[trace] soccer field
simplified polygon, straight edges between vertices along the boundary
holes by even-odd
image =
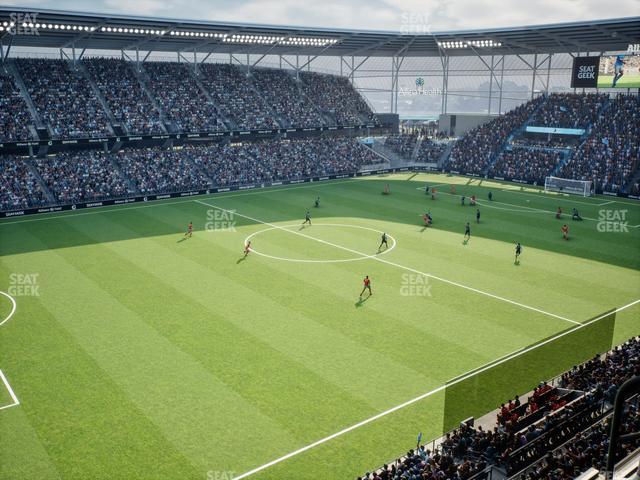
[[[0,478],[191,479],[248,477],[259,479],[352,479],[415,446],[417,432],[432,440],[470,411],[447,405],[447,382],[457,378],[473,381],[479,368],[504,357],[517,359],[527,346],[565,334],[565,339],[585,330],[581,324],[618,308],[612,337],[596,339],[610,346],[640,332],[640,259],[640,203],[608,196],[588,198],[540,193],[533,187],[443,175],[410,173],[325,182],[12,219],[0,221],[0,289],[16,299],[15,313],[9,296],[0,296],[0,340],[0,409]],[[504,378],[512,390],[493,383],[471,413],[479,415],[517,393],[523,393],[604,344],[596,342],[580,350],[540,356],[523,372],[514,362]],[[481,219],[476,225],[475,207],[461,205],[459,194],[478,196]],[[364,275],[371,277],[373,296],[359,299]],[[389,249],[377,253],[382,231],[389,235]],[[520,263],[514,264],[514,243],[524,245]],[[430,210],[434,226],[424,229],[421,215]],[[570,226],[570,241],[563,240],[559,229],[564,222]],[[425,184],[438,188],[436,201],[424,193]],[[463,243],[464,223],[471,222],[471,240]],[[249,238],[255,251],[243,259],[243,246]],[[584,220],[572,222],[569,212],[576,206]],[[195,224],[193,238],[183,238],[188,222]],[[307,209],[311,211],[312,225],[301,227]],[[553,215],[559,205],[566,211],[562,221]],[[391,195],[380,194],[388,182]]]

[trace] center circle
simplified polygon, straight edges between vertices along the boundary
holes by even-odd
[[[392,241],[392,245],[382,252],[370,255],[362,254],[351,249],[338,245],[334,245],[329,242],[306,235],[300,235],[310,240],[315,241],[344,250],[353,251],[356,256],[354,258],[340,259],[300,259],[290,258],[272,255],[258,251],[252,247],[251,252],[261,256],[277,260],[292,262],[307,263],[340,263],[358,261],[376,257],[386,254],[394,249],[397,242],[393,236],[387,234],[387,237]],[[262,233],[274,230],[284,230],[296,234],[299,232],[293,232],[287,228],[300,228],[299,223],[294,225],[272,226],[255,232],[246,237],[244,241],[245,247],[249,241],[256,236]],[[336,227],[351,228],[371,231],[383,235],[383,231],[372,228],[354,225],[342,224],[313,224],[313,227]]]

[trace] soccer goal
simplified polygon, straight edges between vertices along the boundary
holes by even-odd
[[[549,176],[545,178],[545,186],[544,188],[545,192],[550,191],[586,196],[592,196],[592,181],[575,180]]]

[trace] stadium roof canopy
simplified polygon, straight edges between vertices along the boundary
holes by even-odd
[[[0,8],[0,42],[5,46],[52,48],[70,48],[94,50],[139,50],[144,51],[288,55],[365,56],[389,57],[396,56],[439,56],[444,54],[454,56],[550,53],[602,52],[626,50],[629,44],[640,44],[640,17],[632,17],[556,24],[474,30],[430,32],[428,28],[408,19],[398,32],[281,26],[173,19],[120,15],[83,13],[29,8],[14,6]]]

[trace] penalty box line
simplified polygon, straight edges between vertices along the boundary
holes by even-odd
[[[536,349],[565,336],[601,320],[614,313],[619,312],[640,303],[640,298],[626,305],[605,313],[595,318],[578,325],[536,344],[521,350],[506,355],[452,379],[440,386],[428,392],[366,419],[337,432],[253,469],[235,477],[233,480],[241,480],[307,451],[386,416],[413,404],[486,371]]]
[[[398,268],[461,288],[526,309],[580,326],[580,322],[531,306],[512,300],[450,280],[408,267],[399,264],[376,256],[371,257],[371,259]],[[299,232],[295,231],[245,215],[241,214],[234,210],[229,210],[198,200],[193,201],[209,207],[232,214],[237,215],[246,219],[294,234],[309,239],[361,256],[368,256],[367,254],[350,248],[339,245]]]

